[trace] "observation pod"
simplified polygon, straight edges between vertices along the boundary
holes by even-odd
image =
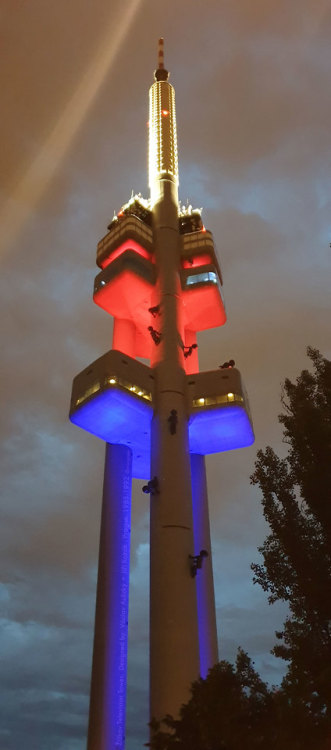
[[[151,323],[151,314],[149,310],[151,306],[152,292],[156,280],[155,262],[151,224],[151,213],[137,196],[129,201],[110,224],[108,233],[99,242],[97,248],[97,264],[102,269],[95,279],[93,298],[94,302],[114,318],[114,347],[133,357],[151,358],[151,339],[147,328]]]
[[[120,352],[112,350],[91,364],[74,378],[70,410],[70,421],[108,443],[128,446],[132,451],[132,473],[134,478],[147,479],[150,471],[150,454],[151,426],[153,413],[155,380],[154,375],[150,368]],[[188,432],[190,453],[204,455],[226,451],[251,445],[254,438],[248,401],[240,373],[236,368],[186,375],[189,418]]]
[[[224,325],[226,321],[226,314],[222,289],[222,276],[215,250],[212,233],[204,229],[200,219],[201,227],[194,231],[186,232],[182,235],[181,258],[182,269],[180,273],[184,316],[184,327],[196,332]]]
[[[128,204],[129,208],[124,207],[108,226],[108,232],[99,242],[97,246],[97,252],[96,263],[100,268],[104,268],[127,249],[133,250],[143,257],[154,260],[153,238],[151,224],[151,212],[142,205],[137,198],[133,203]]]
[[[105,269],[99,273],[95,279],[93,298],[94,302],[114,317],[116,321],[129,321],[134,330],[134,343],[130,343],[128,352],[125,338],[121,340],[120,350],[133,356],[139,356],[149,359],[151,351],[151,339],[148,333],[148,326],[151,321],[151,314],[149,310],[151,306],[152,292],[156,280],[154,264],[142,257],[134,250],[128,249],[107,265]]]
[[[194,374],[187,377],[188,394],[190,415],[189,420],[190,452],[205,455],[241,448],[251,445],[254,441],[254,436],[248,399],[239,370],[235,368],[228,368]]]
[[[75,377],[73,384],[69,417],[71,422],[106,442],[115,445],[125,445],[132,450],[132,476],[139,479],[148,479],[150,468],[150,440],[153,409],[154,377],[149,368],[143,364],[115,350],[111,350],[91,364]]]

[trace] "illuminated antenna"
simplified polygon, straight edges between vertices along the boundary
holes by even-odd
[[[158,67],[154,74],[155,80],[160,81],[167,81],[169,76],[168,71],[164,67],[164,38],[160,37],[158,41]]]

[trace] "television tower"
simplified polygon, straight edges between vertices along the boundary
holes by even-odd
[[[200,675],[204,677],[218,658],[205,462],[204,455],[251,445],[254,439],[247,399],[240,374],[231,360],[211,371],[199,373],[196,332],[223,325],[226,321],[222,292],[222,279],[211,233],[204,228],[199,210],[181,206],[178,200],[178,170],[175,93],[163,63],[163,39],[159,40],[158,65],[150,91],[149,142],[149,201],[133,195],[109,224],[107,234],[97,245],[97,263],[101,270],[94,282],[94,301],[114,317],[113,348],[77,375],[73,382],[70,421],[106,441],[106,450],[90,703],[88,750],[123,750],[125,743],[125,718],[129,584],[131,486],[132,476],[146,480],[143,491],[150,494],[150,717],[160,720],[167,714],[178,715],[181,704],[189,698],[190,684]],[[150,360],[149,367],[136,358]]]

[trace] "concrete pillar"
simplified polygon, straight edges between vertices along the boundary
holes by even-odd
[[[150,718],[162,719],[167,713],[177,716],[182,703],[188,700],[190,684],[199,676],[198,636],[195,579],[191,578],[189,555],[194,554],[194,549],[190,481],[190,472],[186,420],[186,415],[183,410],[180,394],[170,393],[162,401],[162,406],[152,425],[152,437],[151,476],[158,476],[159,493],[151,497],[150,633]],[[176,435],[169,434],[168,417],[172,408],[177,410],[178,422]]]
[[[204,455],[191,454],[192,499],[193,503],[194,535],[195,554],[199,554],[200,550],[204,549],[208,551],[208,557],[204,558],[202,568],[197,571],[196,579],[199,635],[200,661],[200,675],[205,678],[209,670],[218,660],[218,648],[216,618],[214,590],[211,546],[208,501],[205,461]]]
[[[185,347],[191,347],[192,345],[196,347],[192,349],[191,353],[185,359],[185,368],[186,374],[191,374],[199,372],[199,364],[197,342],[197,336],[196,332],[189,329],[185,329],[185,333],[184,342]]]
[[[158,348],[160,357],[158,363],[154,369],[156,390],[154,418],[152,424],[151,465],[151,477],[157,476],[160,491],[151,497],[150,560],[150,716],[160,720],[168,713],[177,716],[182,703],[188,700],[192,681],[199,677],[199,654],[195,579],[191,577],[189,556],[194,553],[190,463],[188,439],[188,424],[182,344],[178,306],[179,302],[179,245],[177,208],[171,198],[171,186],[165,182],[163,199],[154,209],[154,238],[160,298],[160,326],[162,340]]]
[[[131,450],[125,446],[106,444],[106,451],[99,556],[92,672],[91,682],[88,739],[87,750],[123,750],[125,745],[125,723],[128,625],[131,505],[132,461]]]
[[[113,337],[112,348],[118,350],[135,359],[136,341],[136,329],[135,324],[131,321],[126,319],[114,318],[113,327]]]

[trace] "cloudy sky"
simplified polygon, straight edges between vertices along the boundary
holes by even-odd
[[[67,417],[72,377],[110,347],[112,324],[106,314],[92,303],[95,248],[114,212],[137,190],[147,196],[147,146],[148,92],[155,66],[157,37],[165,36],[166,63],[176,88],[181,198],[204,208],[204,223],[213,231],[223,272],[228,321],[224,328],[199,335],[200,368],[211,369],[232,356],[243,374],[249,394],[257,439],[254,447],[207,459],[220,651],[221,658],[234,659],[238,645],[245,647],[268,682],[281,680],[283,665],[270,655],[275,631],[286,613],[282,606],[269,607],[263,592],[253,586],[250,566],[266,533],[258,491],[249,484],[257,448],[270,444],[284,453],[277,417],[282,379],[296,377],[307,364],[305,349],[309,343],[330,357],[330,226],[330,62],[331,0],[154,0],[3,0],[0,12],[1,50],[1,128],[0,260],[2,352],[1,463],[1,690],[0,750],[84,750],[86,732],[104,451],[102,443],[69,424]],[[127,748],[138,750],[146,739],[148,674],[148,504],[137,480],[133,489],[133,515]]]

